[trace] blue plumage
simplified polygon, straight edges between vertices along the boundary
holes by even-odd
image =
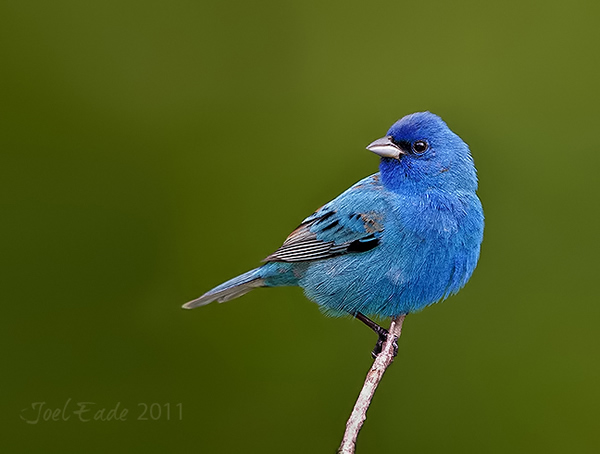
[[[386,317],[410,313],[448,297],[466,284],[476,266],[483,234],[483,210],[476,194],[477,184],[476,171],[467,145],[437,116],[427,111],[406,116],[392,126],[385,137],[366,147],[381,156],[380,172],[363,179],[307,218],[289,236],[281,247],[266,258],[263,266],[230,280],[183,306],[189,309],[216,301],[222,302],[239,296],[257,287],[298,286],[328,314],[337,315],[361,313]]]

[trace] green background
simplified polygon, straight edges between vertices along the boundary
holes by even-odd
[[[596,453],[600,451],[600,308],[597,291],[599,214],[599,3],[591,1],[552,2],[256,1],[4,1],[0,2],[0,164],[2,321],[0,328],[2,453],[146,452],[179,453],[334,453],[368,367],[375,336],[356,320],[327,318],[295,288],[259,290],[230,303],[183,312],[180,305],[228,278],[258,265],[307,214],[377,168],[377,158],[363,148],[403,115],[424,109],[437,113],[470,144],[478,169],[487,225],[480,264],[468,286],[456,296],[407,319],[397,360],[383,379],[359,439],[358,453]],[[69,398],[72,411],[77,402],[95,402],[95,410],[119,405],[131,410],[126,421],[44,421],[29,425],[20,418],[33,419],[32,402],[60,409]],[[140,421],[141,404],[163,404],[159,420]],[[184,408],[181,421],[175,411],[178,402]]]

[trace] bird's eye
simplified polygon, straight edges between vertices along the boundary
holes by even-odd
[[[414,142],[413,141],[412,148],[413,152],[417,154],[422,154],[427,150],[429,146],[426,140],[418,140]]]

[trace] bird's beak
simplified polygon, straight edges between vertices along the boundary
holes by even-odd
[[[375,153],[382,157],[398,159],[401,154],[406,154],[403,150],[391,141],[391,137],[387,136],[376,140],[367,146],[366,149]]]

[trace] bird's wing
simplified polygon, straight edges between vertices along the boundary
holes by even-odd
[[[320,260],[351,252],[365,252],[374,248],[378,245],[383,231],[384,217],[382,187],[379,182],[379,175],[375,174],[360,181],[336,198],[305,219],[288,237],[280,248],[263,260],[267,262],[281,261],[286,262],[294,262]]]

